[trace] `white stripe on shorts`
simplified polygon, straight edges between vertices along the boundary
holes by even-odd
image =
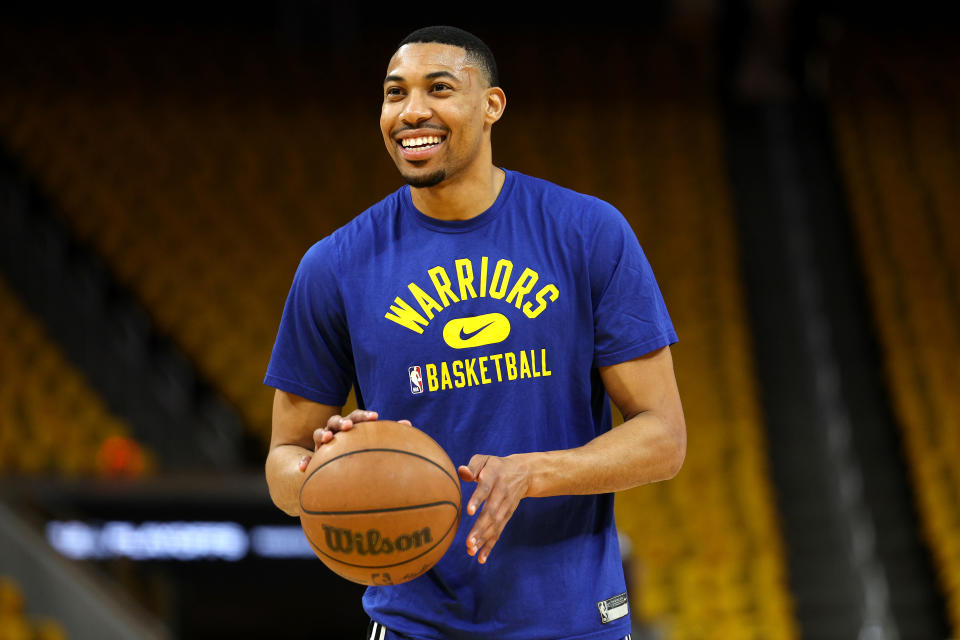
[[[384,640],[386,629],[386,627],[374,621],[372,623],[370,637],[369,635],[369,640]]]

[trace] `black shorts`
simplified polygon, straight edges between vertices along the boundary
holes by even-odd
[[[375,621],[371,620],[368,626],[367,632],[365,636],[365,640],[410,640],[409,637],[390,630]],[[632,640],[630,633],[621,640]]]

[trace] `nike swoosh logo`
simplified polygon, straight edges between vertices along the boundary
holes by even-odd
[[[463,349],[499,343],[505,340],[509,336],[511,329],[509,319],[501,313],[490,313],[452,319],[445,325],[442,333],[444,342],[450,347],[456,349]]]
[[[465,341],[468,340],[475,335],[479,333],[494,323],[492,320],[491,322],[478,329],[474,331],[469,332],[465,332],[461,326],[459,334],[460,339]]]

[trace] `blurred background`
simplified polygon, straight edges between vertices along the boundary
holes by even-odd
[[[382,76],[397,42],[415,27],[449,22],[477,33],[496,53],[509,108],[493,133],[495,163],[601,197],[625,213],[651,260],[681,340],[673,350],[689,433],[688,459],[676,480],[618,494],[617,512],[637,638],[960,638],[960,378],[960,51],[955,20],[937,3],[822,2],[661,0],[618,9],[599,2],[577,8],[360,6],[291,0],[244,4],[216,2],[58,3],[42,1],[0,8],[0,639],[129,638],[359,638],[366,626],[358,586],[342,581],[315,559],[294,520],[272,507],[263,477],[273,392],[261,384],[292,274],[307,247],[401,185],[377,128]]]

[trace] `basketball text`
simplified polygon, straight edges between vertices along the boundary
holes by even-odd
[[[383,537],[379,530],[370,529],[365,532],[355,532],[349,529],[331,526],[324,524],[323,529],[327,546],[332,552],[346,554],[375,555],[406,551],[433,542],[429,526],[408,534],[400,535],[393,539]]]

